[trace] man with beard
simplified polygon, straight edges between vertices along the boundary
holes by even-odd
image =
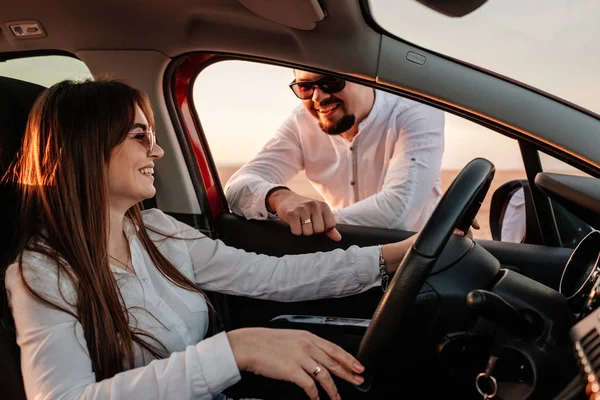
[[[295,78],[290,87],[303,104],[295,109],[257,156],[246,164],[231,177],[226,186],[226,196],[232,211],[249,219],[264,219],[275,217],[288,224],[295,235],[310,235],[324,232],[335,241],[342,238],[335,227],[338,223],[418,231],[424,226],[441,196],[440,171],[444,145],[444,115],[442,111],[411,100],[331,76],[299,70],[294,70]],[[325,202],[305,197],[291,191],[284,184],[302,169]]]

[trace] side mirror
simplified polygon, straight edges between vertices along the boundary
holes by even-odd
[[[544,245],[536,214],[532,193],[527,180],[513,180],[502,185],[493,193],[490,205],[490,227],[493,240],[507,242],[535,244]],[[582,221],[558,203],[552,200],[552,208],[563,247],[574,248],[581,239],[591,231],[592,227]]]
[[[540,244],[542,243],[534,207],[530,188],[527,180],[512,180],[498,187],[492,196],[490,207],[490,227],[493,240],[500,241],[518,243],[530,243]]]

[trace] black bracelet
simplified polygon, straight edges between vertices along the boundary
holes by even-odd
[[[387,272],[387,264],[384,258],[383,259],[382,249],[382,245],[378,245],[379,253],[379,271],[381,278],[381,286],[383,293],[387,290],[389,282],[389,275]]]

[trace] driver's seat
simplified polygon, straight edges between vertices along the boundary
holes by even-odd
[[[26,400],[20,366],[20,354],[16,339],[13,321],[8,304],[4,282],[4,269],[15,259],[15,241],[19,228],[20,200],[14,183],[0,181],[0,196],[3,206],[0,212],[0,306],[0,389],[2,393],[0,397],[13,400]],[[0,76],[0,178],[5,175],[10,165],[14,160],[22,141],[28,116],[37,97],[45,88],[41,86],[27,82]]]

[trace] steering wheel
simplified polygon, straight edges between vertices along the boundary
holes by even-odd
[[[400,264],[373,316],[370,324],[362,340],[356,357],[366,368],[364,374],[365,382],[358,389],[368,390],[373,378],[373,371],[379,363],[380,358],[386,356],[382,350],[385,345],[392,342],[397,335],[409,308],[414,304],[417,295],[455,229],[460,229],[466,233],[473,219],[477,213],[493,179],[495,168],[491,162],[482,158],[476,158],[467,164],[461,171],[443,196],[429,220]]]

